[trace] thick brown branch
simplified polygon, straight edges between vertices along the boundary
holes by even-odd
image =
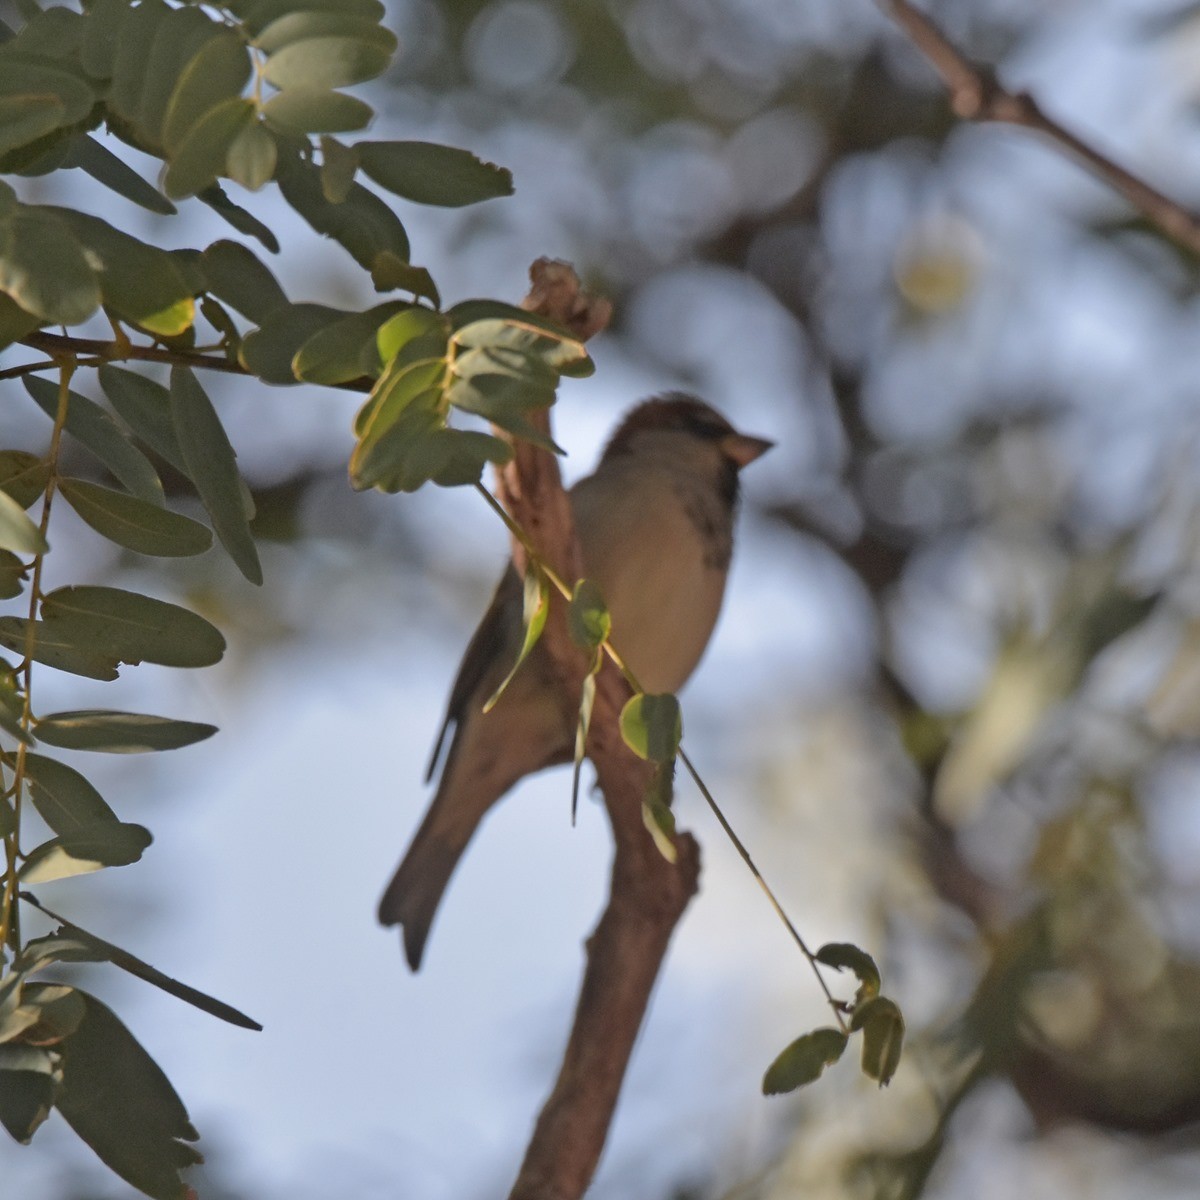
[[[881,8],[902,29],[915,47],[928,59],[945,83],[953,111],[963,119],[1000,122],[1028,128],[1045,135],[1079,160],[1170,237],[1194,253],[1200,254],[1200,217],[1108,157],[1045,114],[1032,96],[1024,92],[1012,92],[1003,87],[990,69],[972,61],[950,41],[933,20],[906,0],[877,0]]]
[[[586,1191],[601,1155],[632,1049],[673,930],[697,886],[700,854],[692,837],[677,837],[678,861],[671,865],[660,856],[644,827],[640,810],[652,769],[626,748],[617,731],[617,715],[629,692],[623,678],[609,665],[598,680],[589,747],[612,826],[616,848],[609,905],[588,944],[588,959],[575,1018],[557,1081],[538,1120],[509,1200],[578,1200]],[[565,579],[579,579],[582,568],[571,512],[554,456],[523,442],[516,444],[514,460],[498,472],[499,494],[542,558]],[[560,322],[585,339],[608,322],[608,305],[587,298],[569,266],[542,260],[532,269],[533,288],[525,306]],[[582,655],[569,639],[558,598],[543,637],[562,678],[564,703],[573,716],[585,669]],[[523,567],[525,548],[514,542],[514,559]]]

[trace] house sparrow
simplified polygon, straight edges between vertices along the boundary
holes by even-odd
[[[722,602],[731,555],[739,471],[771,447],[771,441],[738,433],[718,412],[690,395],[671,393],[642,402],[629,413],[608,444],[594,473],[578,482],[569,493],[586,576],[598,585],[612,617],[612,640],[636,678],[651,693],[676,692],[689,677],[707,646]],[[456,864],[487,811],[523,776],[574,758],[575,713],[564,701],[548,653],[538,644],[488,714],[481,710],[510,670],[523,641],[523,584],[511,564],[503,575],[490,606],[468,646],[454,684],[427,777],[432,777],[448,727],[455,726],[441,778],[430,808],[380,902],[378,916],[383,925],[401,924],[409,967],[417,971],[433,916]]]

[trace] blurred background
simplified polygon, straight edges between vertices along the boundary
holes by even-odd
[[[1196,266],[1054,148],[1021,130],[956,124],[934,73],[867,0],[393,0],[399,60],[370,92],[379,136],[445,140],[513,169],[516,197],[459,212],[400,212],[445,298],[520,297],[534,257],[564,257],[616,304],[614,327],[592,346],[599,373],[564,387],[554,418],[570,478],[587,472],[621,411],[657,390],[689,388],[779,447],[749,472],[727,612],[685,700],[685,737],[694,759],[809,942],[854,941],[875,955],[909,1022],[907,1057],[881,1093],[846,1058],[803,1094],[763,1099],[761,1072],[791,1038],[829,1019],[812,977],[695,792],[680,785],[676,814],[704,845],[703,887],[676,934],[592,1194],[598,1200],[786,1200],[795,1197],[1194,1197],[1200,1190],[1200,404],[1200,278]],[[42,709],[105,704],[217,722],[219,738],[166,756],[86,765],[112,805],[157,835],[142,864],[46,889],[66,915],[259,1018],[263,1034],[235,1030],[101,967],[86,975],[163,1065],[191,1110],[209,1163],[193,1180],[204,1200],[481,1199],[506,1194],[569,1028],[585,938],[607,894],[608,841],[601,806],[588,802],[571,829],[569,771],[527,782],[490,820],[452,884],[419,977],[404,970],[396,937],[373,926],[375,899],[424,809],[423,767],[457,661],[507,553],[503,529],[470,492],[359,497],[345,483],[354,397],[222,378],[210,382],[257,498],[267,586],[256,592],[213,554],[163,573],[93,542],[59,509],[55,582],[118,582],[198,605],[231,640],[225,664],[194,675],[143,666],[110,688],[39,672]],[[1137,0],[974,0],[926,4],[951,37],[1083,137],[1182,200],[1200,203],[1200,6]],[[23,1200],[106,1200],[127,1195],[54,1116],[27,1150],[0,1142],[0,1191]],[[291,298],[366,305],[359,270],[268,196],[235,196],[284,235],[276,268]],[[181,222],[151,217],[83,181],[70,197],[143,237],[199,246],[228,233],[190,201]],[[39,447],[49,425],[17,384],[3,384],[7,444]],[[22,199],[50,199],[45,181],[24,180]]]

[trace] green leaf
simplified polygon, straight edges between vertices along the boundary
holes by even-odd
[[[219,539],[241,572],[251,582],[260,586],[264,578],[243,502],[243,486],[236,465],[236,455],[212,404],[189,368],[173,367],[171,374],[170,398],[173,420],[189,471]]]
[[[11,42],[0,48],[0,98],[36,97],[49,106],[60,111],[58,124],[64,126],[75,125],[88,117],[96,100],[95,92],[81,76],[67,67],[22,56],[15,43]]]
[[[232,35],[197,8],[189,7],[171,10],[159,24],[146,59],[141,65],[142,76],[136,113],[131,117],[142,141],[156,153],[161,153],[164,147],[164,127],[172,97],[191,62],[212,42]]]
[[[57,589],[45,596],[40,609],[43,619],[94,650],[132,665],[144,661],[178,667],[204,667],[220,661],[225,649],[225,638],[207,620],[183,607],[129,591],[99,586],[71,586]]]
[[[42,320],[21,308],[6,294],[0,292],[0,351],[25,337],[43,324]]]
[[[149,461],[129,440],[124,432],[100,405],[71,390],[68,395],[68,408],[65,429],[83,445],[132,493],[149,503],[161,506],[165,502],[163,490],[156,471]],[[56,417],[59,400],[59,387],[57,383],[33,376],[26,376],[23,381],[26,389],[37,404],[52,420]]]
[[[675,865],[678,855],[675,839],[676,823],[670,804],[672,797],[673,767],[674,759],[657,765],[642,804],[643,823],[660,853],[667,862]]]
[[[107,23],[110,29],[119,24],[119,31],[107,69],[111,80],[107,100],[107,107],[129,124],[131,133],[139,128],[143,92],[148,79],[148,67],[155,41],[162,25],[173,18],[171,9],[160,0],[144,0],[118,21],[110,17]],[[161,71],[157,79],[162,83],[168,77]],[[149,147],[149,139],[143,134],[140,140]],[[166,41],[172,40],[169,30]]]
[[[160,141],[170,156],[175,157],[190,133],[206,115],[223,103],[240,96],[252,73],[252,66],[249,51],[240,38],[231,30],[223,30],[210,37],[192,57],[178,77],[162,118]]]
[[[675,696],[670,694],[641,694],[633,697],[624,705],[620,717],[620,729],[624,741],[639,757],[659,763],[671,762],[677,754],[682,735],[682,720],[680,706]]]
[[[87,74],[94,79],[108,80],[112,77],[117,50],[121,43],[124,21],[132,10],[128,0],[91,0],[87,16],[87,36],[81,44],[81,63]]]
[[[88,254],[98,273],[104,303],[120,317],[151,333],[166,337],[179,336],[192,325],[195,313],[193,290],[177,259],[171,254],[123,233],[99,218],[68,209],[52,209],[68,225]]]
[[[56,1057],[47,1048],[21,1045],[2,1045],[0,1049],[0,1123],[19,1144],[28,1144],[53,1107],[60,1072]]]
[[[240,233],[253,237],[273,253],[278,253],[280,248],[278,240],[272,230],[245,209],[231,201],[221,186],[214,183],[197,193],[196,198],[208,206]]]
[[[226,162],[226,172],[229,177],[251,191],[257,191],[272,179],[277,161],[277,146],[275,140],[259,121],[254,121],[246,126],[230,146]]]
[[[15,673],[7,667],[0,675],[0,727],[16,740],[28,746],[36,745],[35,739],[25,732],[22,723],[24,715],[24,698],[18,687]],[[10,809],[0,819],[1,826],[11,814]]]
[[[533,360],[556,374],[581,377],[592,374],[594,367],[582,342],[560,330],[550,329],[529,319],[529,314],[524,314],[524,319],[509,317],[485,317],[456,325],[453,339],[456,345],[464,349],[484,349],[490,352],[488,363],[505,363],[513,373],[530,372],[535,369],[524,365],[526,360]]]
[[[377,347],[377,333],[382,324],[394,315],[408,310],[408,306],[398,301],[391,301],[360,313],[354,313],[324,327],[304,342],[293,358],[291,365],[294,376],[307,382],[331,385],[380,374],[383,365]]]
[[[142,714],[104,710],[79,710],[52,714],[39,719],[35,726],[36,735],[43,743],[61,748],[116,753],[139,753],[175,749],[206,739],[218,731],[211,725]]]
[[[9,495],[7,491],[0,491],[0,548],[23,554],[44,554],[49,548],[48,544],[38,528],[27,515],[21,505]]]
[[[365,26],[362,35],[309,37],[287,43],[269,57],[263,73],[266,80],[282,90],[294,87],[334,89],[360,83],[378,76],[388,67],[396,46],[396,38],[390,32],[378,26]]]
[[[337,12],[377,23],[385,16],[386,10],[380,0],[303,0],[301,5],[295,0],[233,0],[228,6],[240,17],[245,27],[254,35],[259,35],[275,21],[302,7],[305,11]]]
[[[861,1066],[865,1075],[878,1081],[880,1087],[887,1086],[896,1071],[902,1054],[905,1025],[901,1011],[895,1002],[884,996],[874,996],[856,1007],[851,1018],[851,1030],[863,1032],[863,1044]]]
[[[165,557],[184,557],[202,553],[212,545],[211,532],[199,522],[125,494],[81,480],[63,479],[60,483],[60,491],[82,519],[103,536],[123,547],[145,555]]]
[[[79,772],[60,762],[42,755],[27,752],[25,758],[26,779],[30,797],[40,816],[55,834],[65,835],[90,826],[98,826],[106,822],[117,823],[116,815],[92,784]]]
[[[198,1138],[183,1105],[161,1069],[111,1011],[92,996],[81,992],[87,1012],[79,1027],[64,1044],[63,1077],[55,1105],[80,1138],[120,1177],[155,1200],[185,1200],[186,1188],[179,1178],[178,1170],[198,1163],[202,1158],[188,1143]]]
[[[163,189],[170,198],[177,199],[196,194],[209,186],[225,171],[227,159],[232,146],[254,117],[256,109],[252,100],[235,97],[225,101],[209,111],[192,127],[172,157],[163,179]]]
[[[567,612],[568,632],[573,642],[582,649],[595,651],[609,638],[612,626],[611,617],[599,588],[592,580],[582,579],[576,583]]]
[[[524,620],[525,634],[522,646],[515,663],[500,685],[482,707],[485,714],[491,711],[540,639],[549,614],[550,586],[549,581],[542,571],[531,565],[524,579]]]
[[[390,251],[382,250],[376,254],[370,270],[372,283],[376,291],[403,290],[411,293],[415,296],[428,298],[435,306],[440,304],[440,294],[428,270],[403,261]]]
[[[17,825],[15,814],[10,801],[0,796],[0,838],[6,838],[16,831]]]
[[[389,48],[389,52],[394,52],[397,46],[395,35],[378,24],[378,19],[335,9],[314,10],[305,6],[303,11],[288,12],[274,20],[254,38],[253,44],[268,55],[273,55],[292,43],[333,35],[358,39]]]
[[[480,159],[466,150],[420,141],[369,141],[356,144],[362,170],[377,184],[398,195],[421,204],[455,207],[513,194],[512,172]]]
[[[0,451],[0,489],[6,492],[23,508],[27,509],[42,496],[49,478],[50,470],[48,462],[27,451]]]
[[[384,364],[396,363],[397,369],[423,359],[440,359],[445,357],[448,345],[446,323],[442,315],[419,307],[406,307],[379,327],[376,340],[380,358]]]
[[[0,91],[0,155],[28,145],[65,124],[66,107],[58,97],[48,94],[5,95]]]
[[[35,953],[39,968],[57,961],[106,961],[201,1010],[237,1026],[258,1031],[263,1026],[237,1009],[166,974],[130,953],[51,912],[29,895],[23,893],[22,897],[59,922],[62,928],[55,933],[37,941]],[[23,960],[34,957],[29,954],[35,944],[29,943],[22,955]]]
[[[845,1049],[848,1036],[838,1028],[823,1027],[802,1036],[790,1044],[774,1061],[765,1073],[762,1085],[764,1096],[788,1093],[818,1079],[826,1067],[838,1061]]]
[[[18,874],[22,883],[27,885],[47,882],[92,872],[108,867],[129,865],[139,860],[152,840],[151,834],[143,826],[106,820],[89,826],[82,826],[38,846],[27,854]]]
[[[262,115],[267,122],[286,133],[301,135],[346,132],[351,132],[365,127],[373,115],[373,109],[362,100],[342,93],[305,86],[287,89],[274,95],[262,108]]]
[[[830,943],[822,946],[815,954],[816,961],[838,970],[849,969],[859,980],[861,984],[857,998],[859,1002],[878,994],[881,984],[881,977],[877,966],[872,957],[855,945],[847,943]]]
[[[66,224],[54,213],[34,207],[21,206],[5,220],[0,220],[0,292],[5,292],[25,311],[48,322],[69,325],[81,323],[99,308],[102,298],[99,281],[81,246]]]
[[[175,206],[120,158],[91,136],[79,136],[74,141],[66,166],[80,169],[102,184],[131,202],[161,215],[174,215],[177,211]]]
[[[294,384],[298,382],[292,364],[299,350],[319,331],[340,321],[348,315],[345,311],[314,303],[285,304],[275,309],[243,341],[238,357],[245,368],[265,382],[279,384]]]
[[[319,168],[290,154],[280,156],[277,172],[277,181],[286,201],[317,231],[338,241],[364,269],[370,271],[379,251],[389,251],[402,261],[408,261],[410,254],[408,237],[398,217],[380,198],[358,183],[354,183],[341,203],[331,204],[322,192]]]
[[[111,681],[118,677],[117,660],[101,654],[86,646],[80,646],[73,638],[60,634],[44,622],[34,622],[34,639],[30,656],[33,660],[63,671],[89,678]],[[5,616],[0,618],[0,644],[18,653],[24,654],[28,645],[29,621],[24,618]]]
[[[395,391],[385,396],[384,402],[370,420],[366,433],[351,458],[351,484],[359,489],[375,486],[389,492],[414,491],[429,481],[442,486],[457,486],[477,482],[487,462],[508,462],[512,448],[498,438],[472,431],[446,429],[444,407],[439,388],[430,388],[415,395],[400,397],[400,384]],[[417,363],[407,370],[416,370],[427,364]]]
[[[361,482],[371,476],[372,472],[366,469],[377,445],[418,397],[430,391],[438,392],[446,370],[444,359],[436,358],[403,364],[393,361],[379,378],[366,402],[356,418],[355,428],[361,439],[352,454],[350,464],[351,480],[359,487],[370,487],[373,483]],[[441,427],[440,418],[434,413],[431,426]]]
[[[201,257],[201,264],[209,292],[256,324],[261,325],[271,313],[287,304],[287,297],[272,273],[249,249],[233,241],[219,240],[207,247]]]
[[[348,148],[331,136],[323,135],[320,139],[322,158],[320,174],[322,192],[326,200],[335,204],[342,203],[349,194],[357,167],[357,157],[352,149]]]
[[[28,569],[21,559],[8,550],[0,550],[0,599],[10,599],[20,595],[23,590],[24,582],[28,573]]]
[[[98,370],[99,381],[110,403],[138,438],[186,477],[188,473],[171,417],[168,389],[138,373],[105,363]]]

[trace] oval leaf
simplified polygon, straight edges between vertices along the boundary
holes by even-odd
[[[99,367],[98,376],[102,388],[112,406],[138,438],[185,476],[188,472],[171,418],[169,395],[166,388],[138,373],[108,364]]]
[[[85,446],[112,475],[133,494],[150,503],[160,505],[164,503],[163,487],[152,464],[130,441],[118,424],[96,403],[74,391],[69,391],[65,429],[69,434]],[[53,420],[58,412],[59,388],[55,382],[27,375],[23,381],[28,392],[41,409]]]
[[[620,717],[620,727],[623,740],[639,757],[659,763],[671,762],[677,754],[682,735],[682,717],[678,701],[673,694],[641,694],[633,697],[623,707]]]
[[[273,311],[287,304],[287,297],[272,273],[250,250],[238,243],[223,239],[210,244],[201,255],[201,268],[208,284],[207,291],[260,326]]]
[[[839,1061],[847,1043],[847,1035],[838,1028],[823,1027],[802,1036],[785,1048],[768,1069],[764,1076],[762,1090],[766,1096],[787,1093],[818,1079],[827,1066]]]
[[[158,716],[107,710],[78,710],[51,714],[37,721],[35,730],[40,742],[61,748],[116,753],[138,753],[175,749],[204,740],[217,732],[216,727],[208,724],[171,719]]]
[[[73,586],[57,589],[43,598],[41,609],[43,619],[99,653],[133,664],[145,661],[176,667],[204,667],[220,661],[226,642],[220,632],[204,618],[180,606],[124,590],[98,586]]]
[[[512,194],[514,189],[510,171],[479,159],[467,150],[419,141],[369,141],[356,144],[362,170],[377,184],[402,197],[422,204],[457,207]]]
[[[118,659],[100,654],[90,646],[79,644],[73,637],[57,631],[44,621],[34,622],[32,647],[29,642],[29,623],[26,618],[0,617],[0,644],[23,655],[28,649],[32,660],[63,671],[89,678],[111,681],[118,677]]]
[[[236,456],[213,405],[189,368],[175,367],[171,373],[170,399],[173,423],[192,479],[211,518],[218,538],[242,573],[252,583],[262,585],[263,575],[243,502],[242,483],[236,465]]]
[[[884,996],[875,996],[857,1007],[851,1017],[851,1029],[863,1033],[862,1070],[867,1076],[878,1081],[880,1087],[887,1086],[896,1071],[902,1054],[905,1025],[901,1011],[895,1002]]]
[[[55,1105],[76,1133],[114,1171],[133,1186],[157,1200],[183,1200],[187,1189],[179,1177],[179,1169],[198,1163],[201,1157],[189,1143],[198,1137],[185,1108],[161,1069],[112,1012],[89,994],[80,992],[87,1009],[82,1023],[63,1045],[63,1076]]]
[[[203,553],[211,546],[212,534],[205,526],[191,519],[125,494],[80,480],[65,479],[60,482],[61,492],[80,517],[101,535],[122,546],[142,554],[164,557],[182,557]]]
[[[342,93],[305,86],[287,89],[275,95],[263,106],[262,115],[267,122],[287,133],[306,135],[311,134],[350,132],[366,127],[373,115],[373,109],[362,100]]]
[[[332,89],[356,84],[376,77],[386,69],[397,44],[394,35],[378,26],[371,26],[371,35],[310,37],[288,43],[268,59],[263,73],[268,82],[281,89],[300,87]]]
[[[54,833],[64,835],[89,826],[96,826],[108,822],[117,823],[117,817],[96,789],[81,773],[58,761],[39,754],[27,753],[25,757],[25,769],[29,795],[40,816]]]

